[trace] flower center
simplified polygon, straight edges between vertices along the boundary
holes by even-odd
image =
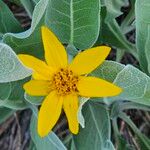
[[[54,86],[54,88],[57,92],[58,94],[62,96],[67,95],[74,92],[78,92],[77,87],[77,83],[79,79],[79,77],[74,75],[74,72],[73,74],[72,70],[61,68],[59,71],[54,74],[52,82]]]

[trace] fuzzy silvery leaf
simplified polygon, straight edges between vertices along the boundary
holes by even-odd
[[[112,145],[110,145],[110,141],[108,144],[108,142],[110,139],[110,134],[111,130],[109,116],[108,112],[106,107],[98,103],[93,102],[89,100],[85,105],[83,108],[83,115],[85,119],[86,125],[85,123],[85,128],[80,128],[80,132],[76,135],[73,136],[72,142],[74,143],[74,147],[77,149],[82,149],[80,150],[89,149],[95,149],[93,150],[106,149],[109,147],[109,149],[107,150],[114,150],[112,149]]]
[[[31,109],[33,110],[33,114],[31,120],[30,129],[31,133],[31,137],[36,147],[36,150],[47,150],[45,149],[50,148],[52,150],[67,150],[63,144],[55,134],[54,132],[49,133],[49,135],[43,138],[40,137],[37,132],[37,115],[38,111],[37,113],[38,110],[34,107]]]
[[[135,9],[136,19],[135,23],[136,27],[136,44],[138,51],[140,64],[142,69],[146,72],[148,73],[148,72],[150,73],[150,41],[150,10],[149,12],[150,8],[149,0],[137,0],[135,4]]]
[[[28,68],[27,68],[21,63],[17,57],[17,56],[9,46],[5,44],[0,43],[0,83],[2,83],[14,81],[20,80],[25,78],[31,75],[32,71]]]
[[[0,3],[0,39],[3,35],[4,34],[8,32],[14,32],[14,33],[23,31],[23,29],[22,29],[20,24],[14,16],[13,14],[5,3],[1,0]]]
[[[50,28],[59,38],[62,42],[68,44],[72,44],[77,48],[81,49],[85,49],[91,47],[96,41],[98,37],[100,26],[100,16],[101,4],[99,0],[80,0],[76,1],[72,0],[68,1],[62,0],[51,0],[49,2],[45,17],[46,25],[50,27]]]

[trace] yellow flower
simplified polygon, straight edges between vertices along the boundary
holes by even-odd
[[[28,67],[33,69],[33,79],[25,84],[24,88],[27,94],[34,96],[46,96],[41,106],[38,117],[38,132],[41,137],[46,136],[52,129],[58,120],[60,116],[62,108],[63,108],[67,117],[70,131],[75,134],[78,134],[79,126],[77,118],[78,105],[78,96],[89,97],[102,97],[115,96],[121,93],[122,89],[113,84],[101,79],[94,77],[87,77],[83,75],[88,74],[99,66],[106,58],[110,51],[110,47],[103,46],[92,48],[78,54],[70,64],[68,63],[67,54],[64,47],[57,38],[48,28],[43,26],[42,29],[42,38],[45,51],[45,62],[34,57],[29,55],[22,54],[18,55],[23,64]]]

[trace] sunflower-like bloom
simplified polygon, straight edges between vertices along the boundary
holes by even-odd
[[[34,57],[29,55],[20,54],[18,56],[24,65],[32,69],[33,73],[32,75],[33,79],[30,81],[24,84],[24,88],[27,94],[34,96],[46,96],[41,106],[38,116],[38,132],[41,137],[46,136],[52,129],[58,120],[60,116],[62,109],[63,108],[68,120],[69,128],[72,133],[77,134],[79,130],[79,124],[77,118],[77,114],[79,103],[78,96],[87,97],[102,97],[115,96],[121,93],[122,89],[113,84],[101,79],[95,77],[85,76],[98,67],[105,59],[108,55],[110,51],[110,47],[103,46],[92,48],[84,51],[78,54],[70,64],[68,63],[67,54],[64,47],[57,38],[47,27],[43,26],[41,29],[42,33],[42,37],[45,53],[45,62]]]

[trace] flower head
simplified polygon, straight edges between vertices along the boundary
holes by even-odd
[[[33,70],[33,79],[25,84],[24,88],[27,94],[34,96],[46,96],[41,106],[38,117],[38,132],[41,137],[46,136],[52,129],[58,120],[61,113],[62,108],[63,108],[67,117],[69,125],[69,128],[72,133],[77,134],[79,129],[79,126],[77,118],[78,105],[78,96],[89,97],[102,97],[115,96],[119,94],[122,90],[121,88],[113,84],[101,79],[94,77],[87,77],[83,75],[88,74],[99,66],[106,58],[110,51],[110,47],[103,46],[92,48],[84,51],[78,54],[70,64],[68,63],[67,54],[64,47],[57,38],[47,27],[43,26],[42,29],[42,37],[45,53],[45,62],[34,57],[29,55],[22,54],[18,55],[23,64]]]

